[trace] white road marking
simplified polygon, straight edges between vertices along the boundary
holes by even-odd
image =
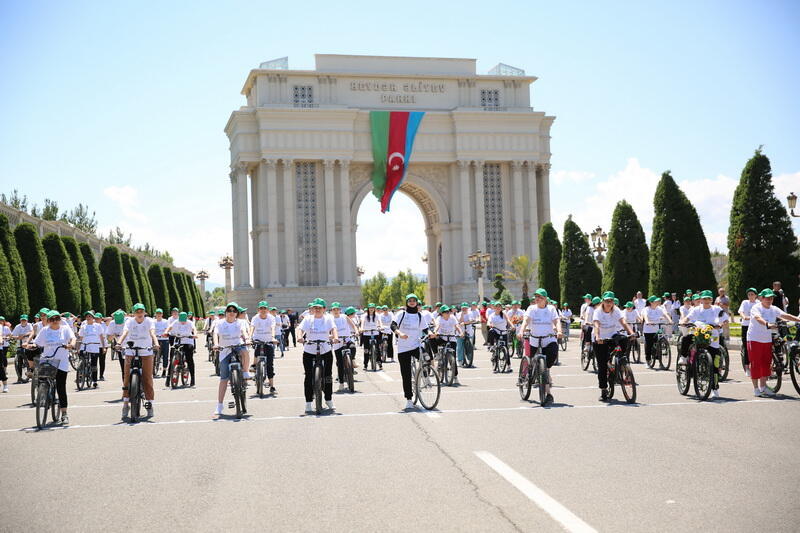
[[[383,379],[388,382],[392,382],[396,380],[386,373],[382,371],[376,374],[381,377]]]
[[[595,529],[581,519],[530,481],[492,454],[486,451],[474,451],[475,455],[502,477],[563,526],[568,532],[596,533]]]

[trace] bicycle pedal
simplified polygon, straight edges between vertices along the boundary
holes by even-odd
[[[230,401],[229,403],[228,401],[228,408],[231,409],[235,408],[235,403],[234,401]]]

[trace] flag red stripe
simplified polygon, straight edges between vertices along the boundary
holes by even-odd
[[[390,115],[388,139],[387,154],[386,182],[383,195],[381,199],[381,208],[382,212],[386,212],[392,194],[401,181],[405,171],[406,145],[406,138],[409,115],[409,112],[391,112]],[[392,154],[400,154],[402,159],[394,155]]]

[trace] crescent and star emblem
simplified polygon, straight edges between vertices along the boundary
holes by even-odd
[[[388,164],[391,169],[395,171],[399,170],[404,164],[404,155],[398,152],[394,152],[388,156]],[[399,158],[400,160],[399,164],[397,163],[392,163],[393,158]]]

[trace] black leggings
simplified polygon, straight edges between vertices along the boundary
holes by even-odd
[[[104,377],[105,366],[105,362],[107,349],[102,346],[98,355],[99,371],[100,378]]]
[[[274,359],[275,349],[273,343],[261,345],[261,344],[256,345],[254,357],[256,362],[261,355],[263,350],[266,358],[266,369],[267,377],[271,380],[274,376]]]
[[[386,342],[387,348],[386,357],[393,359],[394,357],[393,349],[394,333],[383,333],[382,335]]]
[[[90,353],[90,360],[92,372],[92,382],[96,382],[98,378],[98,365],[100,353]]]
[[[606,389],[608,385],[607,376],[608,378],[608,361],[613,348],[613,344],[611,339],[605,339],[602,344],[596,342],[593,344],[597,370],[598,384],[600,389]],[[620,343],[623,353],[625,353],[627,349],[628,339],[621,339]]]
[[[335,350],[337,369],[338,380],[341,385],[344,381],[344,376],[343,353],[343,347]],[[351,361],[355,359],[356,352],[354,343],[348,341],[347,346],[349,348],[350,352]]]
[[[305,372],[304,388],[305,398],[306,402],[312,402],[314,393],[313,388],[314,367],[313,362],[315,355],[305,352],[303,354],[303,364]],[[331,351],[319,354],[322,357],[324,370],[323,375],[324,379],[323,384],[323,389],[325,400],[329,402],[332,398],[332,375],[333,355]]]
[[[415,357],[419,360],[420,348],[415,348],[408,351],[398,353],[398,358],[403,384],[404,395],[407,400],[412,400],[413,396],[413,382],[414,376],[411,375],[411,357]]]
[[[191,384],[194,385],[195,383],[195,364],[194,359],[195,345],[184,345],[184,352],[188,368],[189,368],[191,379]]]
[[[0,381],[6,382],[8,380],[6,371],[7,363],[7,357],[8,347],[2,347],[0,350]]]
[[[455,354],[456,350],[456,341],[447,341],[438,337],[431,340],[431,346],[434,351],[438,351],[439,349],[444,347],[446,344],[450,344]],[[455,369],[454,375],[458,377],[458,365],[456,360]],[[490,339],[492,331],[490,329],[489,335]]]
[[[68,402],[66,384],[68,372],[58,369],[56,376],[56,387],[59,405],[60,408],[65,409],[68,407]]]
[[[741,325],[741,337],[743,360],[743,365],[750,365],[749,358],[747,347],[747,334],[749,326],[747,325]],[[800,336],[800,326],[798,326],[798,333]]]
[[[364,350],[364,356],[363,363],[365,370],[369,361],[369,344],[371,335],[361,334],[361,344]],[[376,349],[379,349],[380,335],[375,335]]]
[[[645,343],[645,351],[646,359],[649,360],[652,354],[654,345],[657,337],[657,333],[644,333]]]

